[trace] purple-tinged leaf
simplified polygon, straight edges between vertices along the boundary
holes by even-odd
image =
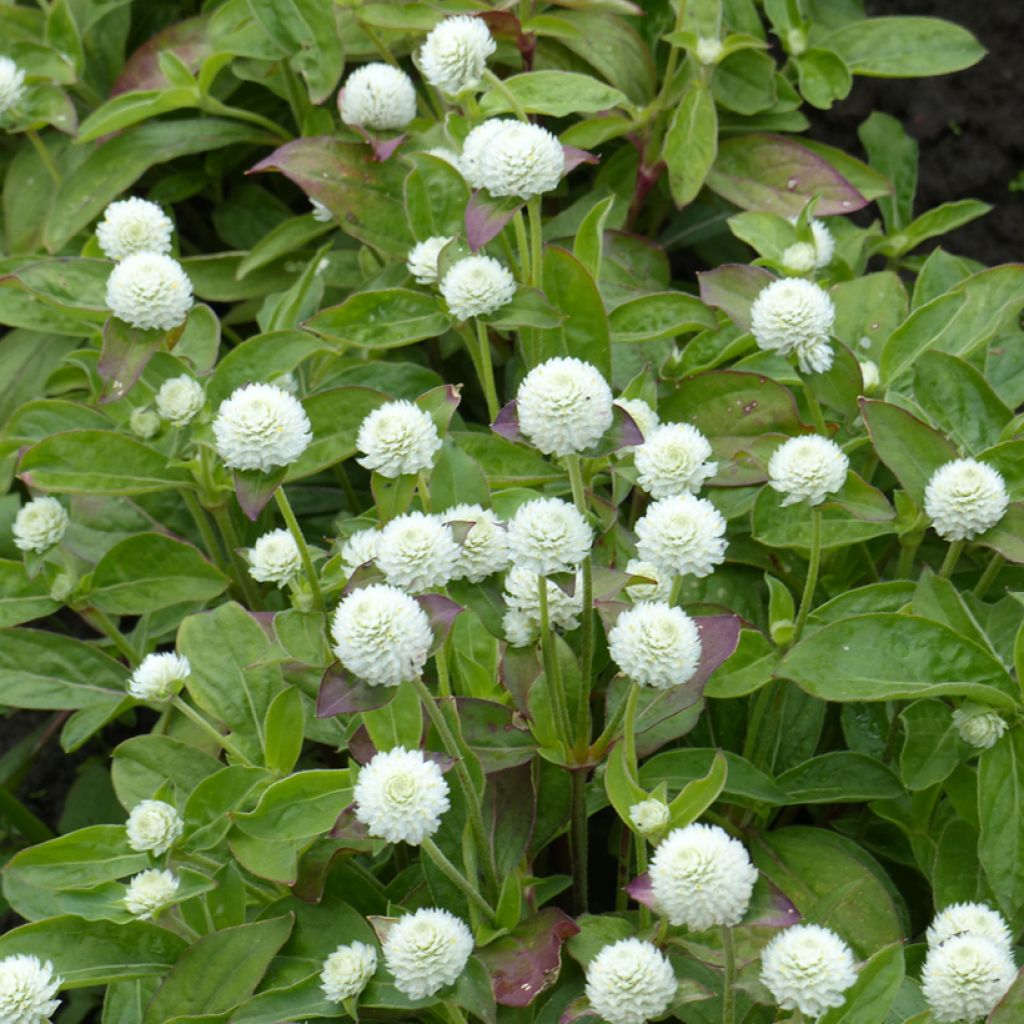
[[[613,417],[612,424],[595,446],[582,453],[583,457],[592,458],[599,458],[604,457],[624,448],[632,447],[642,444],[644,439],[639,427],[630,415],[621,407],[616,404],[613,408]]]
[[[647,577],[638,577],[618,569],[614,569],[602,566],[594,566],[592,574],[593,578],[592,584],[594,600],[613,601],[630,581],[647,581]],[[657,582],[651,579],[651,583]]]
[[[699,686],[702,691],[710,675],[734,653],[738,644],[742,621],[738,615],[716,615],[712,616],[699,616],[694,619],[699,631],[701,640],[701,656],[694,676],[687,685]]]
[[[531,762],[527,762],[516,767],[489,773],[483,814],[485,824],[492,838],[499,878],[515,869],[528,850],[535,831],[537,808],[536,790]]]
[[[594,165],[600,163],[600,157],[592,152],[573,146],[567,145],[563,145],[564,163],[564,174],[567,175],[578,166],[584,163]]]
[[[632,879],[624,888],[627,894],[636,902],[653,909],[655,905],[650,877],[646,872]]]
[[[347,581],[342,593],[343,598],[356,591],[372,584],[386,582],[385,576],[372,560],[357,567]]]
[[[588,1020],[600,1020],[599,1015],[590,1006],[585,996],[581,995],[570,1002],[562,1012],[559,1018],[559,1024],[577,1024],[581,1021]]]
[[[762,289],[775,280],[775,276],[765,269],[741,264],[723,264],[714,270],[697,273],[701,300],[706,305],[722,309],[739,328],[749,332],[751,323],[750,310],[754,300]]]
[[[250,470],[234,470],[234,482],[237,499],[245,515],[252,521],[256,520],[277,489],[283,482],[287,473],[287,467],[280,467],[269,473]]]
[[[379,162],[387,161],[391,157],[407,136],[403,133],[391,138],[385,138],[372,134],[359,125],[352,125],[352,129],[370,146],[375,160]],[[344,92],[342,89],[338,95],[338,102],[340,106]]]
[[[208,29],[210,15],[203,15],[179,22],[160,32],[141,45],[126,61],[120,74],[110,91],[110,98],[129,91],[161,89],[170,85],[159,64],[160,55],[164,52],[171,51],[194,73],[198,71],[204,60],[215,51]]]
[[[525,443],[525,438],[520,434],[516,400],[512,400],[503,407],[494,421],[491,425],[491,430],[508,440],[519,443]]]
[[[480,190],[475,190],[466,208],[465,221],[467,239],[470,246],[474,251],[478,250],[498,235],[518,211],[525,205],[525,201],[517,197],[494,198]]]
[[[378,751],[371,739],[365,725],[360,725],[350,738],[346,749],[349,757],[361,766],[368,764]]]
[[[334,663],[323,675],[317,697],[316,714],[317,718],[327,718],[346,713],[356,713],[378,709],[385,706],[393,700],[397,693],[397,687],[372,686],[364,681],[355,679],[338,663]]]
[[[366,826],[356,818],[353,804],[343,810],[329,833],[330,838],[364,843],[370,838]]]
[[[422,410],[430,415],[440,435],[444,436],[448,429],[454,413],[461,401],[461,395],[462,385],[444,384],[422,394],[415,400],[415,404]]]
[[[166,335],[163,331],[136,329],[112,315],[104,323],[102,331],[102,346],[97,368],[99,375],[107,384],[101,397],[101,404],[118,400],[126,395],[134,385],[152,357],[163,345]]]
[[[494,701],[468,697],[455,698],[464,740],[479,761],[485,774],[506,770],[529,762],[536,751],[536,743],[528,729],[524,718],[514,709]]]
[[[760,884],[755,888],[750,910],[742,923],[744,927],[779,929],[801,922],[802,916],[795,906],[777,886],[762,875]]]
[[[444,642],[457,616],[463,611],[463,607],[444,595],[432,593],[416,595],[415,599],[427,615],[434,637],[434,649],[439,648]]]

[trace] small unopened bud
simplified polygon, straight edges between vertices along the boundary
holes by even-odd
[[[152,438],[159,431],[161,424],[160,416],[155,411],[144,408],[137,408],[132,413],[129,422],[130,428],[135,435],[145,440]]]

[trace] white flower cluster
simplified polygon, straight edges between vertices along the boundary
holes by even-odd
[[[397,747],[385,752],[379,752],[359,772],[354,792],[356,818],[365,825],[370,835],[395,843],[404,842],[415,847],[438,830],[441,817],[450,807],[449,788],[438,765],[424,757],[420,751]]]
[[[506,574],[504,598],[507,608],[503,622],[506,637],[513,646],[525,646],[533,642],[538,636],[541,623],[540,597],[537,573],[516,565]],[[578,627],[583,605],[583,595],[581,575],[577,572],[572,595],[550,580],[545,581],[549,626],[571,632]]]
[[[161,419],[158,413],[147,408],[140,407],[133,410],[129,419],[129,427],[134,434],[144,440],[148,440],[157,434],[161,426]]]
[[[981,707],[965,708],[954,710],[952,717],[952,722],[962,740],[977,749],[988,749],[995,745],[1008,729],[1007,721],[997,712]]]
[[[290,531],[286,529],[275,529],[259,537],[251,549],[247,549],[244,554],[249,566],[249,573],[257,582],[272,582],[282,588],[298,576],[302,569],[302,560],[300,551]]]
[[[973,459],[967,458],[948,462],[935,471],[927,485],[924,497],[924,511],[931,518],[936,533],[946,541],[970,539],[996,525],[1006,512],[1009,500],[1004,479],[995,468]]]
[[[816,1019],[828,1009],[842,1005],[845,991],[856,982],[857,972],[852,952],[846,943],[830,929],[816,925],[793,925],[778,933],[763,950],[761,980],[783,1010],[797,1009],[812,1020]]]
[[[60,542],[66,533],[69,523],[69,518],[65,509],[56,498],[48,496],[32,499],[20,509],[13,524],[13,536],[15,545],[19,550],[43,553]]]
[[[436,426],[430,415],[410,401],[401,400],[386,403],[369,413],[360,424],[356,440],[357,449],[364,455],[356,460],[361,466],[388,478],[394,478],[403,475],[415,475],[430,468],[442,442]]]
[[[422,908],[397,920],[388,930],[383,946],[385,965],[394,977],[397,989],[412,999],[421,999],[433,995],[443,987],[454,984],[462,973],[473,950],[474,943],[472,933],[463,921],[446,910],[433,908]]]
[[[406,127],[416,116],[416,95],[413,82],[404,71],[389,64],[378,62],[364,65],[352,72],[338,98],[339,111],[345,124],[376,130],[398,130]]]
[[[134,850],[141,852],[148,851],[158,856],[170,849],[182,835],[184,824],[176,809],[165,802],[157,800],[144,800],[133,806],[126,824],[126,833],[129,846]]]
[[[170,252],[174,224],[157,204],[135,197],[109,204],[96,228],[97,241],[106,258],[118,262],[135,253],[148,253],[166,254]]]
[[[717,463],[708,460],[712,453],[711,446],[702,433],[690,424],[668,423],[657,427],[645,438],[644,443],[636,448],[634,461],[637,470],[639,486],[656,499],[672,497],[684,492],[697,493],[706,481],[717,472]]]
[[[676,996],[677,982],[674,971],[667,957],[651,943],[635,938],[627,938],[603,947],[586,966],[586,996],[591,1008],[608,1024],[642,1024],[649,1019],[659,1017],[670,1007]]]
[[[597,368],[576,358],[558,357],[549,360],[533,368],[522,381],[517,392],[516,407],[520,431],[540,452],[561,456],[584,451],[594,446],[613,423],[613,399],[609,386]]]
[[[772,282],[760,291],[751,308],[751,329],[758,346],[763,350],[776,352],[783,357],[795,356],[801,371],[806,373],[827,371],[831,367],[834,356],[830,340],[835,317],[835,308],[827,292],[812,282],[799,278],[784,278]]]
[[[681,609],[662,602],[644,602],[623,611],[608,634],[609,653],[621,671],[638,685],[662,689],[682,684],[692,678],[697,669],[701,654],[700,634],[694,621]]]
[[[387,583],[412,593],[443,587],[455,574],[460,554],[452,529],[446,524],[441,516],[415,511],[392,518],[380,533],[375,560],[377,566],[384,574]]]
[[[768,467],[769,485],[784,496],[781,505],[786,506],[805,501],[814,506],[823,503],[829,494],[838,492],[846,481],[850,461],[836,443],[820,435],[801,435],[789,439],[777,448],[771,457]]]
[[[213,427],[217,451],[227,467],[232,469],[268,471],[276,467],[288,466],[300,457],[312,440],[311,425],[301,403],[281,388],[262,383],[253,383],[236,389],[220,406]]]
[[[576,508],[563,500],[555,498],[539,498],[525,503],[517,509],[508,526],[508,541],[511,560],[514,565],[542,575],[574,570],[587,556],[593,542],[593,531]]]
[[[647,836],[655,835],[666,827],[670,820],[670,814],[668,806],[661,800],[651,798],[630,806],[629,813],[630,822],[635,830],[642,835]]]
[[[25,73],[13,60],[5,56],[0,56],[0,115],[6,114],[19,102],[25,92]]]
[[[700,578],[709,575],[724,560],[727,543],[725,538],[726,526],[725,520],[710,501],[686,493],[652,502],[643,518],[636,523],[637,549],[639,559],[653,566],[657,572],[669,576],[692,574]]]
[[[144,920],[149,919],[174,902],[179,888],[179,880],[171,870],[150,869],[137,874],[130,880],[124,899],[125,908],[135,917]]]
[[[816,269],[822,269],[830,264],[834,256],[835,240],[830,230],[822,221],[812,218],[809,224],[813,238],[811,242],[799,241],[788,247],[782,254],[781,263],[789,273],[804,274]],[[791,223],[796,224],[798,217],[792,217]]]
[[[552,190],[557,186],[565,170],[565,158],[561,143],[552,133],[537,125],[512,119],[490,119],[471,131],[464,142],[461,166],[463,175],[472,187],[486,189],[494,196],[515,196],[526,199]]]
[[[114,316],[135,328],[168,331],[184,323],[192,306],[193,298],[191,281],[181,265],[171,257],[162,253],[143,251],[128,255],[115,266],[107,281],[106,292],[106,304]]]
[[[438,263],[441,252],[453,239],[449,236],[432,236],[418,243],[409,250],[406,265],[409,272],[419,284],[427,285],[436,283],[438,279]]]
[[[485,255],[471,255],[454,262],[440,283],[440,292],[448,306],[450,313],[459,320],[488,315],[495,312],[510,302],[516,293],[517,285],[512,273],[496,259]]]
[[[347,577],[351,577],[358,568],[375,560],[379,548],[380,534],[378,530],[370,528],[361,530],[353,534],[345,541],[340,553],[341,561]]]
[[[455,95],[478,86],[485,69],[487,60],[495,51],[496,45],[485,22],[481,18],[469,16],[456,16],[443,19],[429,33],[418,55],[419,66],[427,82],[447,94]]]
[[[203,409],[205,398],[202,386],[190,376],[182,375],[165,381],[158,390],[155,401],[160,416],[176,427],[185,426]]]
[[[191,668],[188,658],[172,652],[148,654],[135,670],[129,680],[128,689],[131,696],[138,700],[153,701],[166,701],[175,695],[183,682],[190,676]]]
[[[339,945],[325,960],[320,974],[321,988],[327,1000],[340,1003],[358,996],[363,990],[375,973],[377,966],[377,953],[374,947],[362,942],[356,941],[349,944]]]
[[[460,504],[446,510],[440,516],[446,523],[470,524],[461,541],[456,568],[452,578],[479,582],[495,573],[504,571],[509,566],[509,552],[507,536],[503,523],[493,511],[474,504]]]
[[[0,1020],[5,1024],[46,1024],[59,1007],[61,1000],[54,998],[64,980],[54,975],[53,963],[40,961],[36,956],[16,954],[0,959]]]

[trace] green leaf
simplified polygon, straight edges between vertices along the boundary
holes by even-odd
[[[613,195],[597,201],[582,220],[576,233],[573,249],[573,254],[582,264],[595,281],[600,279],[600,271],[603,252],[603,239],[605,227],[615,202]]]
[[[290,372],[306,359],[331,350],[328,344],[302,331],[278,331],[254,336],[232,349],[218,364],[212,379],[207,386],[207,400],[215,408],[237,388],[254,381],[266,381],[278,375]]]
[[[113,751],[111,770],[112,782],[118,798],[124,807],[131,807],[142,800],[149,798],[167,784],[176,789],[181,799],[186,799],[205,778],[221,770],[222,766],[219,760],[199,748],[169,736],[151,734],[134,736],[120,743]]]
[[[1024,968],[1018,974],[1012,985],[992,1011],[987,1020],[987,1024],[1016,1024],[1024,1012]],[[921,1024],[930,1024],[930,1022],[921,1022]]]
[[[561,117],[573,114],[592,113],[630,105],[624,93],[591,76],[575,72],[554,70],[538,70],[509,77],[503,80],[503,90],[490,89],[480,99],[481,112],[487,116],[512,112],[513,108],[504,94],[506,89],[519,103],[525,112]]]
[[[685,827],[697,820],[720,796],[727,783],[729,763],[723,751],[717,751],[707,772],[702,778],[694,779],[685,785],[669,805],[669,828],[673,829]]]
[[[804,804],[858,802],[872,800],[897,799],[903,795],[903,788],[893,772],[880,762],[865,754],[852,751],[833,751],[810,759],[778,776],[775,782],[787,792],[789,804]]]
[[[83,143],[92,141],[170,111],[198,106],[200,97],[196,87],[177,87],[165,89],[141,90],[121,94],[111,99],[97,109],[84,120],[79,128],[78,141]]]
[[[876,110],[858,127],[858,135],[869,157],[871,166],[886,176],[893,183],[893,195],[879,198],[878,202],[887,230],[891,232],[905,227],[913,218],[913,202],[917,184],[918,166],[918,144],[905,130],[899,120]]]
[[[238,265],[236,276],[241,279],[254,270],[265,266],[283,256],[304,248],[309,243],[330,231],[336,230],[332,222],[318,222],[310,213],[285,220],[275,226],[254,246]]]
[[[928,239],[944,235],[991,212],[992,206],[980,201],[971,199],[945,203],[926,212],[914,220],[901,231],[888,237],[877,247],[877,251],[887,256],[901,256],[915,248]]]
[[[183,848],[188,852],[208,850],[219,845],[231,829],[232,823],[231,815],[242,806],[251,803],[251,796],[269,780],[268,773],[261,769],[232,764],[206,777],[189,793],[184,812],[185,832],[182,843]]]
[[[823,110],[829,109],[835,101],[845,99],[852,86],[852,76],[849,69],[840,56],[828,49],[812,48],[792,58],[797,70],[800,92],[811,105]]]
[[[656,292],[624,303],[616,307],[609,316],[609,325],[614,343],[634,343],[655,341],[703,329],[716,329],[717,321],[713,312],[696,297],[683,292]]]
[[[385,706],[362,713],[362,720],[372,742],[380,750],[388,750],[401,746],[407,749],[418,748],[421,742],[423,733],[423,713],[417,692],[410,683],[403,683],[394,692],[394,697]]]
[[[768,805],[783,805],[786,801],[786,794],[772,779],[745,759],[729,751],[719,751],[708,749],[687,748],[668,751],[653,756],[640,767],[640,782],[650,790],[663,781],[672,789],[681,790],[692,781],[706,777],[711,770],[716,757],[724,753],[728,769],[726,781],[722,792],[722,799],[745,806]]]
[[[459,236],[463,230],[466,208],[470,200],[470,190],[459,171],[442,158],[425,153],[413,153],[406,158],[413,166],[404,181],[405,208],[411,233],[418,240],[422,241],[433,236]]]
[[[762,633],[753,629],[741,629],[736,651],[710,676],[704,690],[704,696],[718,698],[740,697],[758,690],[772,679],[782,654]]]
[[[952,721],[952,710],[946,703],[936,700],[921,700],[911,704],[900,712],[904,733],[904,740],[899,763],[901,777],[905,786],[912,791],[922,790],[942,781],[952,772],[959,762],[958,735]]]
[[[711,91],[698,80],[693,80],[686,89],[669,125],[662,151],[662,157],[668,169],[670,190],[677,207],[684,207],[696,198],[715,162],[718,151],[718,126],[715,102]]]
[[[980,818],[980,831],[978,854],[986,876],[1003,912],[1009,920],[1016,920],[1024,904],[1024,832],[1017,826],[1024,814],[1024,733],[1012,727],[993,747],[983,752],[979,760],[978,779],[978,802]]]
[[[235,824],[243,831],[256,838],[265,840],[288,841],[320,835],[330,830],[345,807],[352,801],[352,790],[348,770],[309,770],[295,773],[267,787],[253,812],[234,814]]]
[[[608,757],[604,780],[605,788],[609,801],[623,823],[632,830],[636,830],[630,819],[630,808],[648,798],[648,793],[631,777],[631,769],[626,758],[625,743],[617,743]]]
[[[887,1015],[899,991],[904,978],[904,956],[901,944],[891,944],[878,951],[859,970],[857,979],[853,986],[845,992],[844,1001],[840,1006],[828,1009],[819,1020],[819,1024],[876,1024],[887,1019]]]
[[[301,752],[305,728],[303,703],[299,690],[290,686],[277,695],[268,709],[265,724],[266,765],[270,770],[282,774],[287,774],[293,770]]]
[[[60,602],[50,599],[50,587],[42,574],[30,579],[23,562],[0,560],[0,628],[6,628],[49,615],[61,607]],[[2,684],[0,684],[0,698],[2,698]]]
[[[450,319],[439,306],[436,298],[428,293],[396,288],[377,291],[357,292],[340,304],[320,311],[303,326],[337,345],[354,345],[361,348],[378,349],[402,347],[424,339],[438,336],[448,330]]]
[[[776,63],[769,54],[750,49],[745,49],[728,54],[716,67],[711,83],[715,100],[719,106],[742,115],[751,116],[770,109],[776,103],[778,96],[776,84]]]

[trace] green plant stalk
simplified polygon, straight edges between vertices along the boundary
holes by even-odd
[[[588,908],[588,822],[586,798],[586,768],[577,768],[571,772],[571,784],[570,856],[572,868],[574,902],[576,913],[586,913]]]
[[[624,719],[626,708],[628,702],[627,698],[623,698],[616,706],[608,720],[601,734],[590,747],[590,755],[592,759],[600,760],[611,743]]]
[[[431,837],[425,837],[421,843],[421,847],[440,870],[467,898],[472,906],[483,912],[490,922],[494,922],[496,918],[496,912],[477,890],[440,849]]]
[[[812,507],[811,512],[811,537],[810,560],[799,610],[794,629],[792,643],[796,643],[800,638],[812,605],[819,572],[821,553],[822,515],[820,507]]]
[[[225,104],[210,96],[205,96],[200,101],[199,108],[209,114],[227,117],[248,122],[260,127],[284,141],[291,141],[294,137],[279,125],[269,119],[247,109]]]
[[[937,575],[942,578],[949,578],[954,570],[966,545],[966,541],[961,539],[951,542],[948,548],[944,559]]]
[[[28,129],[25,133],[53,181],[58,188],[62,185],[62,176],[51,154],[39,135],[37,129]]]
[[[910,579],[913,568],[913,562],[923,538],[921,533],[906,535],[900,538],[900,553],[897,568],[897,579]]]
[[[423,507],[424,512],[429,514],[432,510],[432,504],[428,478],[424,472],[420,472],[417,477],[416,489]]]
[[[541,196],[535,196],[528,199],[527,206],[530,228],[531,258],[530,257],[531,271],[530,281],[533,287],[543,290],[543,243],[541,203]]]
[[[829,434],[821,407],[808,380],[808,375],[800,373],[800,377],[803,384],[805,397],[807,402],[810,414],[816,430],[822,436],[828,438]]]
[[[482,77],[508,104],[512,111],[519,120],[526,122],[528,118],[523,106],[503,81],[487,68]]]
[[[538,597],[541,622],[540,626],[543,658],[548,690],[557,726],[567,751],[573,750],[573,736],[557,649],[554,642],[554,635],[550,627],[546,576],[538,574]]]
[[[589,712],[589,699],[594,647],[592,558],[589,554],[584,560],[581,567],[583,589],[581,647],[581,658],[580,663],[583,692],[577,711],[577,744],[582,751],[589,743],[591,728]],[[566,456],[564,460],[570,480],[575,506],[582,516],[587,517],[587,504],[580,456],[574,453]]]
[[[256,609],[259,599],[248,572],[248,567],[240,553],[242,544],[232,520],[229,508],[225,505],[221,505],[213,509],[213,513],[235,569],[234,575],[250,609]]]
[[[1005,558],[997,552],[993,552],[991,558],[972,592],[974,597],[979,599],[983,599],[994,581],[1005,564]]]
[[[209,721],[179,696],[175,695],[171,699],[171,705],[201,729],[204,733],[217,742],[220,747],[246,767],[256,767],[225,735],[218,731]]]
[[[670,50],[666,66],[662,87],[656,102],[656,109],[660,109],[664,104],[678,65],[679,49],[673,45]],[[673,32],[683,31],[686,9],[686,0],[677,0],[677,14]]]
[[[735,950],[734,939],[731,928],[723,925],[721,929],[724,961],[722,1009],[722,1024],[734,1024],[735,1014],[735,994],[734,989],[735,967]]]
[[[114,644],[130,665],[134,666],[139,660],[139,654],[124,634],[105,613],[94,607],[80,613],[81,617],[92,626],[100,631]]]
[[[521,284],[528,284],[531,276],[530,255],[530,250],[525,221],[521,209],[515,212],[512,219],[516,240],[516,244],[519,255],[519,279]]]
[[[223,552],[207,515],[195,495],[190,489],[182,488],[180,492],[187,507],[199,532],[208,556],[221,571],[231,577],[231,567],[225,562]]]
[[[275,501],[298,547],[305,572],[309,580],[317,608],[321,611],[325,609],[325,602],[318,578],[309,549],[283,485],[275,488]]]
[[[646,838],[633,832],[634,845],[636,854],[637,870],[638,876],[646,873],[648,869],[647,842]],[[639,903],[639,923],[642,930],[648,928],[651,922],[650,908],[645,903]]]
[[[475,322],[479,353],[479,366],[480,382],[484,392],[490,421],[494,421],[500,411],[500,403],[497,394],[487,325],[477,318]]]
[[[435,664],[437,672],[438,682],[438,694],[440,698],[448,698],[452,696],[450,677],[447,658],[447,637],[435,653]]]

